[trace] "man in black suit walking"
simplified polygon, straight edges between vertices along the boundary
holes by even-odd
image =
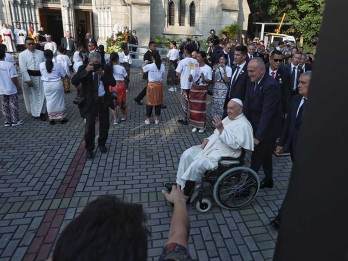
[[[312,70],[312,66],[311,65],[307,63],[307,55],[306,53],[302,53],[301,59],[299,65],[301,69],[302,67],[303,72],[311,71]]]
[[[65,35],[65,37],[61,38],[61,43],[60,47],[62,47],[66,49],[67,51],[66,53],[70,58],[73,54],[75,49],[73,37],[72,39],[71,34],[68,30]]]
[[[311,77],[311,70],[301,74],[299,80],[298,91],[299,89],[299,94],[293,97],[288,111],[286,120],[283,129],[279,144],[276,149],[277,154],[282,154],[284,150],[290,151],[291,160],[294,162],[296,153],[297,142],[298,136],[300,132],[302,124],[302,117],[305,110],[305,107],[308,101],[307,100],[308,93]],[[281,207],[278,212],[278,215],[271,221],[271,225],[278,229],[280,225],[281,219]]]
[[[87,48],[89,43],[93,42],[96,48],[98,46],[97,43],[98,42],[94,39],[92,34],[88,32],[87,34],[86,32],[85,40],[85,44],[84,46],[86,50]]]
[[[256,57],[260,57],[260,54],[257,52],[256,47],[254,43],[250,43],[247,45],[248,53],[247,58],[247,62],[251,59]]]
[[[222,53],[226,59],[226,65],[232,68],[233,66],[234,56],[234,52],[231,51],[231,44],[227,43],[224,47],[223,51],[222,52]]]
[[[246,46],[237,46],[234,52],[234,60],[236,64],[237,65],[232,67],[233,71],[230,84],[225,103],[225,109],[226,107],[228,102],[233,98],[237,98],[244,102],[246,91],[247,82],[251,80],[248,76],[247,69],[247,60],[246,62],[247,54],[247,50]]]
[[[89,63],[85,65],[81,65],[71,81],[76,86],[81,83],[84,100],[79,106],[80,114],[86,119],[85,130],[85,147],[87,151],[87,158],[92,160],[95,146],[94,142],[95,138],[95,128],[96,118],[99,117],[99,130],[98,147],[102,153],[106,153],[107,149],[105,145],[108,137],[109,123],[109,108],[114,106],[113,98],[109,90],[109,86],[115,86],[116,82],[113,76],[111,67],[107,66],[103,69],[101,62],[101,55],[97,52],[93,52],[89,54]]]
[[[136,34],[136,30],[132,30],[132,34],[129,38],[129,44],[138,45],[138,39]],[[130,51],[135,52],[136,52],[137,48],[138,47],[130,47]],[[133,54],[130,56],[134,59],[135,58],[135,54]]]
[[[266,187],[271,188],[273,187],[273,177],[272,156],[276,140],[280,135],[282,120],[281,95],[279,86],[276,80],[267,74],[266,73],[265,64],[261,58],[252,58],[248,64],[248,74],[251,81],[248,85],[244,102],[244,113],[252,125],[254,134],[254,141],[255,147],[251,157],[251,168],[257,173],[262,165],[265,176],[261,183],[260,188]]]
[[[281,93],[281,99],[283,111],[283,115],[285,116],[288,110],[288,107],[291,99],[292,93],[290,78],[290,76],[288,72],[282,64],[283,57],[281,52],[277,50],[276,50],[271,53],[271,55],[269,59],[269,64],[266,64],[266,74],[268,74],[277,81],[280,87]]]
[[[291,64],[286,65],[287,71],[288,71],[290,75],[291,85],[292,95],[294,95],[298,94],[298,83],[299,77],[303,71],[301,67],[299,65],[302,55],[302,53],[300,52],[296,52],[292,55],[291,62],[292,60]]]

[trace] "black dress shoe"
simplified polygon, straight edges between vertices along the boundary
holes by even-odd
[[[49,120],[49,124],[52,125],[54,125],[56,123],[55,120]]]
[[[68,119],[66,118],[62,119],[60,121],[61,124],[64,124],[68,122]]]
[[[279,215],[278,215],[270,222],[270,226],[271,225],[277,230],[278,230],[281,222],[281,219]]]
[[[163,109],[166,109],[168,107],[165,105],[161,105],[162,110]]]
[[[99,150],[100,148],[101,153],[106,153],[107,151],[107,149],[105,145],[99,145]]]
[[[93,150],[87,150],[87,159],[93,159],[94,153],[93,155]]]
[[[188,125],[188,121],[187,120],[183,120],[181,119],[177,121],[178,123],[184,125]]]
[[[46,121],[47,119],[46,114],[41,113],[39,117],[41,121]]]
[[[273,186],[273,181],[267,181],[263,180],[262,182],[261,180],[260,187],[261,188],[272,188]]]
[[[139,105],[143,105],[143,104],[139,99],[138,101],[135,97],[134,101]]]

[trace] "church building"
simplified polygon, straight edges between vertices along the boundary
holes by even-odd
[[[70,31],[75,39],[79,42],[84,42],[84,37],[87,32],[91,32],[98,43],[102,44],[114,33],[126,30],[136,30],[140,45],[146,45],[150,39],[156,36],[163,36],[178,39],[195,36],[199,39],[207,39],[210,29],[215,29],[218,34],[224,26],[237,23],[241,30],[246,30],[250,11],[247,0],[218,0],[214,1],[206,0],[2,0],[0,4],[0,22],[8,24],[13,30],[18,22],[27,32],[31,26],[36,32],[43,26],[44,32],[52,35],[52,40],[60,44],[60,38],[64,36],[64,31]]]

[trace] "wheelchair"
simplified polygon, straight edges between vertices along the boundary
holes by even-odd
[[[227,209],[238,209],[252,202],[259,190],[260,186],[260,181],[256,172],[249,168],[244,166],[245,151],[243,149],[241,156],[237,158],[229,157],[224,157],[220,158],[218,165],[215,169],[209,170],[205,172],[200,183],[195,183],[188,201],[193,204],[199,212],[206,213],[212,208],[212,202],[211,197],[221,207]]]

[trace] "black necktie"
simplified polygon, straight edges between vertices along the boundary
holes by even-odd
[[[237,78],[239,70],[240,67],[238,65],[236,68],[236,72],[232,80],[232,82],[230,86],[229,97],[232,98],[231,95],[231,93],[232,91]]]
[[[292,82],[292,89],[295,90],[296,90],[297,86],[296,87],[297,83],[297,80],[295,76],[296,76],[296,68],[294,65],[291,76]]]
[[[258,83],[256,82],[255,81],[254,88],[254,93],[257,91],[258,87]]]

